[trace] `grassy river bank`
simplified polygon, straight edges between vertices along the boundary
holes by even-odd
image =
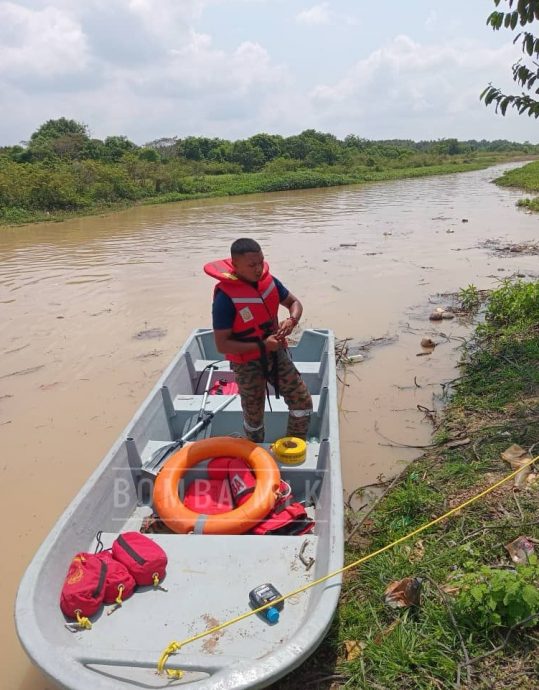
[[[509,153],[474,153],[470,155],[434,155],[416,156],[408,160],[395,161],[381,158],[373,165],[342,166],[336,165],[311,168],[287,169],[272,168],[256,172],[245,172],[218,174],[183,174],[176,180],[168,181],[175,190],[156,193],[148,190],[158,188],[157,172],[150,172],[139,170],[140,164],[129,173],[129,164],[99,164],[83,161],[56,163],[54,169],[40,164],[5,163],[5,179],[0,178],[0,225],[22,225],[35,222],[58,222],[75,217],[108,213],[137,205],[158,204],[207,198],[356,184],[435,175],[441,175],[483,169],[499,163],[527,159],[523,154]],[[165,167],[159,174],[169,173]]]
[[[502,186],[518,188],[535,195],[529,199],[529,197],[519,200],[518,205],[529,209],[535,212],[539,212],[539,161],[534,161],[520,168],[505,172],[502,176],[495,181],[498,185]]]
[[[539,567],[536,556],[530,552],[539,541],[539,481],[534,473],[515,479],[411,539],[406,540],[345,573],[340,606],[330,632],[317,653],[276,687],[284,690],[295,687],[428,690],[437,688],[512,689],[536,688],[539,683]],[[539,282],[507,282],[488,296],[485,306],[482,295],[472,286],[460,292],[461,313],[481,313],[473,339],[464,346],[460,378],[453,382],[453,395],[441,422],[436,422],[432,445],[422,457],[410,465],[395,481],[381,482],[387,492],[367,517],[350,513],[345,563],[351,563],[391,543],[458,506],[510,473],[512,467],[500,457],[513,443],[535,456],[539,451]],[[419,599],[419,604],[403,608],[392,608],[383,600],[387,586],[403,578],[412,578],[395,589],[392,599]],[[514,564],[504,546],[521,536],[528,538],[520,544],[521,565]]]

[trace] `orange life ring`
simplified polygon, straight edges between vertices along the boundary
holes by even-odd
[[[159,473],[154,484],[153,500],[156,511],[168,527],[177,533],[222,534],[242,534],[252,528],[273,509],[280,484],[280,473],[277,465],[271,456],[265,449],[246,439],[227,437],[211,437],[187,445],[172,454]],[[178,485],[187,469],[206,459],[221,456],[234,456],[242,458],[254,470],[256,478],[256,487],[250,498],[240,506],[229,512],[212,515],[202,515],[191,510],[184,505],[178,494]]]

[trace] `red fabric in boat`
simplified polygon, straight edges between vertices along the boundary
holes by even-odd
[[[239,388],[235,381],[228,381],[225,379],[219,379],[213,384],[209,390],[209,395],[233,395],[239,392]]]
[[[200,484],[193,482],[190,486],[189,498],[192,504],[187,503],[187,493],[185,502],[192,510],[205,514],[214,514],[218,512],[224,512],[242,504],[249,499],[256,486],[256,478],[248,465],[242,458],[223,456],[209,461],[207,469],[209,480],[197,480]],[[295,501],[290,494],[290,488],[286,483],[281,481],[280,490],[281,496],[277,501],[272,511],[251,530],[251,534],[306,534],[312,532],[315,524],[308,516],[303,505]],[[230,506],[223,510],[212,508],[222,506],[223,502],[218,499],[222,496],[224,490],[229,501],[227,492],[231,492]],[[212,502],[208,502],[208,494],[213,497]],[[208,482],[211,486],[211,490],[207,487]],[[196,493],[201,493],[200,499]],[[202,492],[207,493],[205,498]]]
[[[245,502],[253,492],[256,485],[256,480],[247,463],[240,458],[234,457],[224,456],[215,458],[208,463],[207,471],[210,480],[216,480],[225,481],[229,484],[232,494],[234,506],[238,506]]]
[[[206,515],[210,515],[228,512],[234,509],[234,505],[229,483],[226,479],[194,479],[186,490],[184,498],[184,503],[186,507],[195,512]]]
[[[228,479],[228,472],[229,464],[231,460],[237,460],[237,458],[226,456],[218,457],[213,459],[208,463],[207,470],[208,477],[210,480],[219,479],[219,480]]]

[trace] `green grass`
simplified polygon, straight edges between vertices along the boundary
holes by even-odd
[[[517,206],[521,207],[526,208],[534,212],[539,212],[539,197],[536,197],[532,199],[527,198],[521,199],[517,201]]]
[[[485,314],[485,321],[477,329],[477,338],[470,351],[467,361],[462,364],[466,375],[459,384],[455,398],[455,405],[483,410],[503,410],[505,406],[523,396],[533,396],[539,387],[539,282],[505,281],[500,288],[491,294]]]
[[[222,175],[216,176],[205,176],[198,187],[193,186],[193,192],[201,196],[232,196],[245,194],[273,192],[346,185],[434,175],[440,175],[482,169],[498,162],[497,158],[491,156],[472,161],[455,160],[449,163],[412,167],[392,168],[384,170],[374,170],[368,169],[335,172],[328,168],[317,170],[300,170],[277,174],[264,172]],[[165,201],[181,201],[192,197],[186,194],[172,194],[153,197],[144,201],[145,204],[161,203]]]
[[[468,367],[469,373],[459,386],[454,401],[462,406],[486,410],[501,410],[519,396],[532,394],[539,388],[539,340],[533,339],[522,342],[508,340],[492,350],[481,350],[474,354]]]
[[[501,177],[495,180],[496,184],[502,186],[519,188],[532,193],[539,193],[539,161],[534,161],[520,168],[505,172]],[[535,212],[539,212],[539,196],[531,199],[522,199],[517,202],[517,206],[526,208]]]
[[[131,198],[118,201],[103,202],[96,198],[81,197],[79,206],[44,211],[18,207],[0,207],[0,225],[9,225],[48,221],[59,221],[75,217],[105,213],[139,204],[157,204],[198,199],[327,187],[456,173],[482,169],[503,161],[510,160],[512,156],[502,155],[479,155],[472,159],[465,156],[454,156],[449,162],[439,163],[435,158],[431,165],[427,159],[420,165],[401,167],[373,168],[365,166],[349,170],[339,167],[327,167],[316,169],[303,169],[278,173],[267,172],[215,175],[183,176],[178,190],[155,195],[140,190]]]
[[[502,186],[519,188],[529,192],[539,192],[539,161],[534,161],[527,164],[522,167],[507,171],[499,178],[495,180],[496,184]]]
[[[533,568],[524,576],[497,566],[511,566],[504,545],[522,534],[539,540],[539,480],[515,495],[511,482],[421,534],[377,556],[345,574],[338,616],[317,654],[275,686],[279,690],[301,687],[403,690],[429,690],[455,688],[460,674],[461,687],[485,690],[496,687],[518,690],[537,687],[539,677],[538,644],[538,625],[514,630],[500,653],[477,660],[470,666],[471,678],[468,685],[462,644],[472,661],[504,643],[508,630],[504,621],[521,620],[521,611],[537,610],[536,587],[539,577]],[[409,466],[394,489],[379,504],[346,550],[347,564],[386,545],[467,500],[509,473],[509,468],[500,458],[500,453],[514,442],[525,448],[539,442],[539,334],[537,324],[535,290],[539,290],[539,281],[532,283],[504,283],[487,301],[485,320],[462,364],[462,376],[434,441],[439,445]],[[423,577],[421,606],[407,609],[392,609],[384,603],[384,591],[389,583],[404,577]],[[356,658],[347,658],[346,642],[360,642],[361,654]],[[471,440],[465,447],[447,448],[448,441],[466,436]]]

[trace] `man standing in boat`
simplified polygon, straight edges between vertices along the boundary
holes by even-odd
[[[260,246],[255,240],[241,237],[231,245],[231,258],[213,261],[204,266],[204,272],[219,281],[214,291],[212,314],[216,347],[230,362],[240,394],[244,418],[244,427],[247,437],[258,444],[264,442],[264,409],[268,382],[273,385],[276,396],[282,395],[289,409],[287,435],[306,439],[312,406],[310,393],[293,363],[288,352],[286,338],[298,324],[303,310],[301,303],[282,283],[271,275]],[[280,304],[289,309],[290,316],[279,324],[278,313]]]

